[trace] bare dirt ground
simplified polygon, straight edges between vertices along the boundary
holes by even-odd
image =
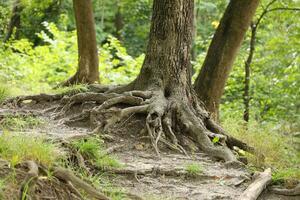
[[[237,200],[241,194],[251,182],[251,173],[246,169],[227,169],[222,162],[214,160],[203,153],[199,152],[193,153],[189,152],[189,156],[183,155],[167,149],[162,149],[161,158],[157,157],[150,143],[137,133],[124,133],[121,128],[120,131],[107,135],[103,136],[104,141],[107,148],[118,145],[123,146],[115,150],[114,154],[124,167],[113,171],[113,175],[111,181],[114,185],[125,190],[143,197],[144,199],[189,200],[215,200],[219,199],[232,200]],[[43,134],[50,138],[61,138],[68,140],[69,138],[80,137],[90,134],[91,130],[87,127],[70,127],[65,125],[59,120],[54,120],[52,114],[42,112],[47,106],[30,108],[23,107],[22,110],[5,108],[0,109],[0,113],[11,112],[23,112],[23,111],[35,113],[46,122],[40,127],[24,131],[24,134]],[[288,197],[271,194],[266,190],[259,199],[262,200],[295,200],[300,197]],[[193,163],[197,163],[201,168],[201,172],[193,176],[187,172],[186,167]]]

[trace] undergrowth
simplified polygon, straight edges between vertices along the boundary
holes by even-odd
[[[0,124],[0,128],[5,129],[17,131],[23,131],[24,129],[33,128],[43,124],[44,122],[43,120],[37,117],[31,116],[23,116],[16,115],[12,115],[4,117]]]
[[[13,166],[24,161],[29,160],[33,160],[46,166],[52,166],[56,161],[64,156],[63,151],[56,145],[52,143],[48,142],[42,137],[34,137],[31,135],[27,135],[16,133],[5,132],[0,135],[0,157],[6,160]]]
[[[7,98],[10,96],[10,91],[8,87],[4,85],[1,84],[1,81],[0,84],[0,104]]]
[[[97,138],[93,137],[94,138],[81,139],[72,143],[78,150],[84,158],[90,161],[94,165],[99,168],[104,168],[111,167],[116,168],[121,167],[121,165],[117,159],[110,155],[106,155],[105,151],[103,147],[103,141]]]
[[[259,123],[256,121],[251,121],[247,124],[242,120],[235,119],[234,117],[229,117],[225,119],[224,118],[222,124],[227,131],[232,135],[244,141],[255,148],[257,152],[259,152],[264,155],[264,159],[262,156],[249,154],[244,152],[249,162],[251,168],[260,169],[270,167],[272,170],[273,181],[286,180],[292,180],[290,179],[300,180],[300,153],[297,149],[297,143],[299,146],[299,138],[292,137],[292,135],[286,127],[271,123]]]

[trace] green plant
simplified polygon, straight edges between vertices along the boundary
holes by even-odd
[[[10,96],[10,92],[8,87],[4,85],[0,85],[0,103],[4,101],[4,100]]]
[[[96,138],[89,138],[87,139],[81,139],[77,141],[73,142],[73,144],[84,157],[92,162],[99,168],[112,167],[116,168],[121,166],[121,165],[117,160],[117,159],[109,155],[106,155],[105,151],[103,149],[103,142],[100,140]]]
[[[87,85],[83,84],[79,84],[75,85],[72,85],[68,87],[59,87],[53,90],[52,92],[56,94],[75,95],[74,94],[82,92],[86,92],[88,89]]]
[[[247,153],[245,153],[251,166],[259,169],[267,167],[271,167],[273,172],[273,179],[300,179],[300,172],[299,168],[300,158],[300,154],[295,147],[295,140],[290,133],[284,131],[286,131],[284,126],[278,126],[278,124],[270,123],[260,123],[256,121],[251,121],[247,124],[242,120],[237,119],[232,116],[227,118],[223,118],[222,123],[225,128],[229,133],[245,142],[251,146],[253,146],[259,154],[254,155]]]
[[[185,169],[188,174],[192,176],[195,176],[203,172],[203,167],[197,163],[190,163],[186,165]]]
[[[0,125],[3,129],[7,129],[12,130],[19,131],[23,130],[27,128],[33,128],[43,124],[43,120],[37,117],[31,116],[17,116],[19,115],[12,116],[12,115],[4,118]]]
[[[18,133],[11,133],[6,131],[0,135],[0,156],[4,159],[11,163],[12,166],[14,166],[22,161],[31,160],[44,164],[46,166],[51,166],[60,158],[64,157],[63,151],[56,145],[52,143],[48,142],[42,137],[37,137],[30,135],[25,135]]]

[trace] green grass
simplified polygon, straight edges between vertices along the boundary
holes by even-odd
[[[1,82],[0,82],[1,86],[0,84],[0,104],[1,103],[10,96],[10,92],[8,87],[4,85],[1,84]]]
[[[116,168],[121,167],[121,165],[117,159],[112,156],[108,155],[105,155],[105,153],[103,147],[103,143],[100,139],[93,137],[94,138],[82,139],[81,139],[72,143],[85,158],[86,159],[90,160],[94,165],[100,168],[107,168],[111,167],[112,168]]]
[[[85,92],[89,89],[88,88],[86,84],[80,84],[76,85],[72,85],[68,87],[61,87],[54,89],[51,91],[50,92],[57,94],[73,95],[81,92]]]
[[[197,163],[190,163],[186,165],[185,168],[186,172],[191,176],[195,176],[201,174],[203,171],[203,167]]]
[[[56,145],[52,143],[46,141],[41,137],[34,137],[31,135],[25,135],[14,133],[5,132],[0,135],[0,157],[8,161],[13,166],[23,161],[29,160],[33,160],[46,166],[51,166],[59,159],[63,157],[63,151]]]
[[[8,116],[4,118],[0,125],[0,128],[5,129],[19,131],[21,131],[28,128],[33,128],[43,124],[43,120],[39,119],[41,118],[30,116],[20,116],[17,115],[13,116]]]
[[[284,180],[293,179],[300,180],[300,152],[297,152],[296,147],[295,149],[296,143],[295,142],[296,138],[292,137],[292,133],[283,126],[280,128],[279,124],[275,124],[269,123],[259,124],[258,122],[254,121],[249,122],[247,128],[244,121],[232,118],[228,118],[224,119],[222,124],[229,133],[245,142],[250,145],[254,147],[257,151],[263,154],[265,157],[263,160],[262,156],[245,153],[247,157],[249,162],[249,167],[257,169],[261,169],[269,167],[272,169],[273,180]]]

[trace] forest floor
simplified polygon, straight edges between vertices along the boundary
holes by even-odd
[[[175,199],[213,200],[217,199],[236,200],[251,182],[252,175],[250,171],[246,169],[238,169],[226,168],[222,162],[213,159],[201,152],[188,152],[188,156],[180,154],[168,149],[161,149],[161,157],[159,160],[148,140],[138,133],[129,133],[123,132],[121,128],[120,131],[103,135],[98,135],[104,143],[102,148],[109,149],[109,154],[121,164],[116,168],[99,169],[86,163],[86,167],[89,172],[89,177],[94,177],[93,179],[103,179],[108,180],[111,189],[130,192],[146,199],[162,199],[171,200]],[[18,113],[34,114],[35,118],[42,122],[30,127],[25,126],[16,132],[26,135],[35,136],[42,136],[48,140],[57,142],[78,140],[87,137],[93,138],[91,131],[88,127],[81,126],[71,127],[64,124],[59,120],[54,119],[52,112],[42,112],[51,105],[43,105],[33,106],[31,105],[20,108],[12,107],[14,108],[4,107],[0,108],[0,113],[3,123],[5,116],[18,116]],[[6,185],[3,190],[5,199],[18,199],[18,184],[22,180],[16,180],[15,187]],[[261,200],[296,200],[298,197],[288,197],[272,194],[266,190],[260,197]],[[0,180],[4,180],[9,173],[6,170],[10,171],[6,164],[6,169],[2,169],[4,165],[0,165]],[[43,195],[39,194],[38,198],[31,199],[55,199],[51,192],[49,192]],[[37,184],[40,194],[47,190],[46,184]],[[10,134],[14,134],[14,129],[10,127]],[[126,199],[119,196],[111,199]],[[26,170],[20,166],[18,170]],[[89,179],[82,174],[83,179]],[[0,133],[3,134],[0,128]],[[108,184],[106,181],[106,188]]]

